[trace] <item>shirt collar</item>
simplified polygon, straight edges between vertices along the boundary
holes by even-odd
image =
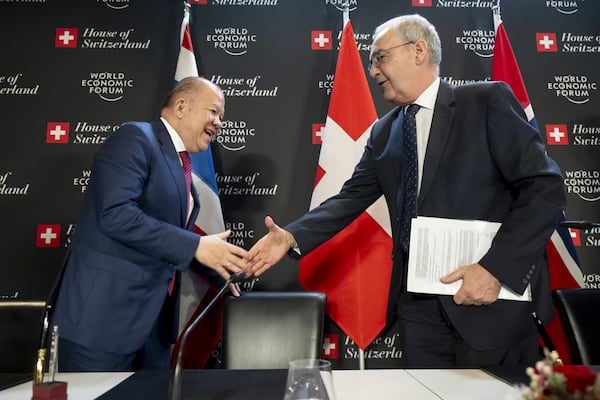
[[[161,120],[165,126],[167,130],[174,145],[175,149],[178,153],[182,151],[186,151],[184,144],[179,135],[176,131],[168,122],[165,118],[161,117],[160,118]]]
[[[414,104],[417,104],[422,108],[433,110],[434,108],[440,83],[440,79],[438,76],[427,89],[423,92],[421,94],[414,102]]]

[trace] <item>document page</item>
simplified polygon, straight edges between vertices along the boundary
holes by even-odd
[[[428,217],[418,217],[412,220],[408,267],[407,288],[408,292],[450,295],[456,294],[463,281],[458,281],[451,284],[442,284],[439,279],[460,267],[478,262],[491,246],[492,241],[501,223],[476,220],[462,220]],[[498,299],[525,301],[531,301],[530,287],[527,288],[523,295],[518,294],[506,287],[502,286]]]

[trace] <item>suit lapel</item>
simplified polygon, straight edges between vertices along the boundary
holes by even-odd
[[[421,186],[418,199],[418,207],[423,203],[437,170],[442,154],[447,142],[451,129],[454,117],[455,106],[453,90],[452,86],[442,80],[439,89],[435,105],[433,117],[424,162]]]
[[[160,120],[154,122],[153,125],[154,131],[161,146],[161,150],[165,159],[166,164],[169,171],[177,188],[180,200],[180,213],[181,219],[180,223],[182,227],[186,226],[188,197],[186,184],[180,159],[177,153],[167,130]]]
[[[188,221],[187,227],[188,229],[194,226],[196,220],[199,213],[200,207],[200,202],[199,195],[194,185],[193,180],[193,172],[192,174],[192,183],[191,188],[192,196],[194,201],[194,205]]]

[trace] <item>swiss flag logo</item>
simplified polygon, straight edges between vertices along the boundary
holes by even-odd
[[[412,6],[415,7],[432,7],[432,0],[412,0]]]
[[[47,126],[46,137],[46,143],[53,144],[65,144],[69,142],[69,138],[70,122],[48,122]]]
[[[332,50],[333,47],[332,42],[332,31],[311,31],[311,50]]]
[[[55,47],[60,48],[77,48],[77,44],[78,28],[56,28]]]
[[[556,33],[536,33],[536,43],[538,52],[558,52],[558,46],[556,37]]]
[[[325,124],[321,123],[313,123],[312,126],[312,143],[318,145],[322,144],[322,136],[324,132],[325,128]]]
[[[569,145],[568,135],[567,124],[546,124],[546,133],[547,141],[548,145]]]
[[[327,359],[335,359],[339,358],[339,334],[324,334],[323,338],[322,353],[322,358]]]
[[[208,4],[208,0],[188,0],[188,3],[192,5],[206,5]]]
[[[39,224],[37,228],[36,247],[41,248],[55,248],[59,247],[60,243],[60,234],[61,228],[59,224]]]
[[[581,241],[580,230],[578,229],[568,228],[574,246],[581,246]]]

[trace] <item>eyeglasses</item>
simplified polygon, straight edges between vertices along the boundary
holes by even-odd
[[[369,60],[369,63],[368,68],[371,69],[373,65],[374,66],[378,68],[381,66],[386,55],[385,53],[389,52],[389,51],[409,44],[413,44],[416,42],[412,41],[410,41],[403,44],[398,45],[390,47],[386,49],[381,49],[373,53]]]

